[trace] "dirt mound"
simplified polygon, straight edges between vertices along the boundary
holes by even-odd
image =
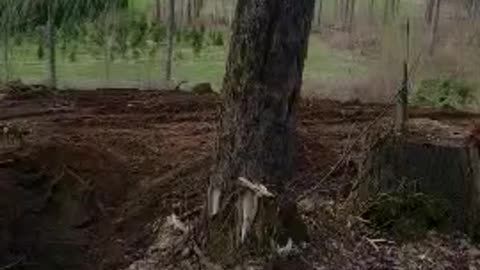
[[[110,214],[111,210],[122,200],[129,185],[128,173],[124,165],[111,155],[99,152],[92,145],[72,145],[60,142],[52,142],[45,144],[0,155],[1,164],[0,169],[0,192],[6,196],[0,196],[0,208],[7,210],[0,213],[0,262],[6,264],[16,258],[21,258],[20,265],[25,269],[89,269],[87,256],[92,240],[92,234],[99,219]]]

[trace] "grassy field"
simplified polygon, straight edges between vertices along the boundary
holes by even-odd
[[[155,56],[144,56],[134,60],[116,59],[107,65],[101,57],[94,57],[84,49],[80,48],[76,61],[72,62],[66,57],[62,57],[59,51],[57,66],[60,87],[90,88],[95,87],[130,87],[155,88],[164,86],[162,79],[163,75],[164,49],[161,48]],[[307,85],[320,85],[325,81],[346,80],[367,74],[371,66],[369,60],[359,56],[350,51],[332,48],[317,35],[313,34],[310,40],[309,56],[307,60],[304,79]],[[205,47],[199,55],[194,55],[192,48],[187,44],[179,44],[176,49],[173,77],[176,82],[187,81],[191,84],[202,82],[211,82],[217,90],[220,86],[224,73],[227,47]],[[38,59],[36,52],[37,46],[29,43],[15,48],[11,59],[11,79],[21,79],[27,82],[43,82],[46,77],[46,61]],[[153,0],[130,0],[130,7],[135,12],[151,12],[154,2]],[[333,6],[332,2],[327,2],[324,12],[332,17]],[[403,4],[403,10],[415,6],[416,0],[409,0],[408,4]],[[380,19],[383,5],[377,5],[379,19]],[[364,5],[360,5],[358,13],[365,9]],[[329,24],[327,15],[323,24]],[[209,6],[209,10],[214,8]]]
[[[110,63],[107,71],[107,66],[105,62],[86,53],[81,54],[77,56],[77,61],[73,62],[60,55],[58,59],[58,76],[60,85],[66,87],[89,87],[93,85],[114,87],[119,86],[148,88],[161,86],[163,75],[163,55],[161,49],[159,55],[148,57],[142,57],[136,60],[117,59]],[[182,45],[176,49],[174,72],[174,81],[187,81],[191,84],[201,82],[211,82],[215,88],[220,87],[224,72],[227,48],[223,47],[207,47],[198,55],[194,55],[192,48]],[[330,48],[317,36],[312,36],[310,44],[309,55],[306,65],[305,80],[310,81],[318,81],[328,79],[342,78],[366,72],[365,59],[354,57],[351,53]],[[46,77],[46,61],[40,60],[36,57],[35,49],[27,45],[16,48],[12,58],[12,77],[29,82],[42,82]]]

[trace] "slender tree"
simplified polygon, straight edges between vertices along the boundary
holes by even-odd
[[[323,11],[323,0],[318,0],[317,5],[317,12],[316,23],[320,28],[322,24],[323,13],[322,15]]]
[[[441,4],[441,0],[435,0],[434,10],[433,21],[431,26],[430,37],[429,45],[429,49],[428,51],[430,56],[434,55],[435,48],[437,40],[439,24],[440,16]]]
[[[222,113],[217,144],[216,163],[208,191],[208,225],[206,241],[206,251],[217,261],[226,263],[248,254],[257,253],[271,249],[272,242],[283,246],[289,241],[297,242],[305,240],[305,227],[298,217],[294,203],[285,188],[285,183],[291,179],[294,171],[294,163],[296,116],[296,106],[300,93],[303,72],[314,8],[314,0],[238,0],[225,76],[222,91]],[[271,198],[262,200],[262,196]]]
[[[168,36],[167,53],[167,57],[165,65],[165,80],[170,83],[172,76],[173,52],[174,52],[174,44],[176,28],[175,23],[175,0],[169,0],[169,16],[168,23],[169,21],[168,30]]]
[[[425,16],[424,14],[425,21],[427,25],[431,25],[433,17],[433,12],[435,4],[435,0],[427,0],[425,7]]]
[[[369,0],[368,10],[368,14],[370,22],[373,23],[375,22],[375,5],[376,1],[374,0]]]
[[[47,79],[47,83],[49,87],[56,88],[57,84],[56,61],[56,38],[55,15],[55,2],[50,0],[47,4],[47,17],[46,36],[48,52],[47,69],[48,78]]]

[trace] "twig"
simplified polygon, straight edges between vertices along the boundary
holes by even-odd
[[[376,252],[379,252],[380,249],[379,248],[377,244],[376,246],[376,241],[371,239],[367,237],[364,237],[367,242],[368,243],[374,248]]]
[[[274,197],[274,193],[273,195],[264,185],[257,183],[253,183],[247,179],[243,177],[239,177],[238,179],[241,185],[249,189],[255,193],[258,197]]]
[[[326,173],[324,177],[317,182],[315,186],[310,189],[306,191],[298,197],[298,201],[303,199],[310,195],[317,190],[318,190],[321,184],[331,177],[346,160],[353,151],[356,144],[360,142],[363,137],[367,134],[370,129],[386,115],[390,108],[387,105],[386,108],[382,111],[379,114],[374,120],[370,122],[367,126],[353,141],[345,150],[343,154],[330,170]],[[416,56],[415,62],[411,69],[410,69],[408,73],[410,77],[413,72],[414,72],[419,65],[421,57],[425,50],[421,50],[417,57]],[[399,97],[400,91],[397,91],[395,95],[391,99],[388,103],[391,104]],[[401,90],[402,84],[396,88]]]

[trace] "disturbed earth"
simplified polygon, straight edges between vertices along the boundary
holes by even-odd
[[[0,124],[3,131],[0,144],[0,269],[126,269],[132,262],[144,259],[146,251],[155,239],[154,225],[174,213],[185,222],[201,215],[208,178],[212,165],[220,100],[216,94],[195,95],[178,91],[145,91],[99,90],[95,91],[66,91],[59,94],[23,95],[6,94],[0,102]],[[401,242],[368,228],[368,221],[350,216],[343,219],[338,211],[350,197],[353,181],[371,141],[391,128],[392,110],[388,105],[349,103],[313,99],[302,101],[299,108],[297,175],[287,186],[309,210],[305,216],[313,241],[302,256],[310,269],[480,269],[480,250],[461,234],[453,233],[447,235],[432,232],[417,241]],[[441,110],[417,109],[412,112],[412,121],[450,125],[466,134],[480,115]],[[420,130],[435,140],[435,127],[428,126]]]

